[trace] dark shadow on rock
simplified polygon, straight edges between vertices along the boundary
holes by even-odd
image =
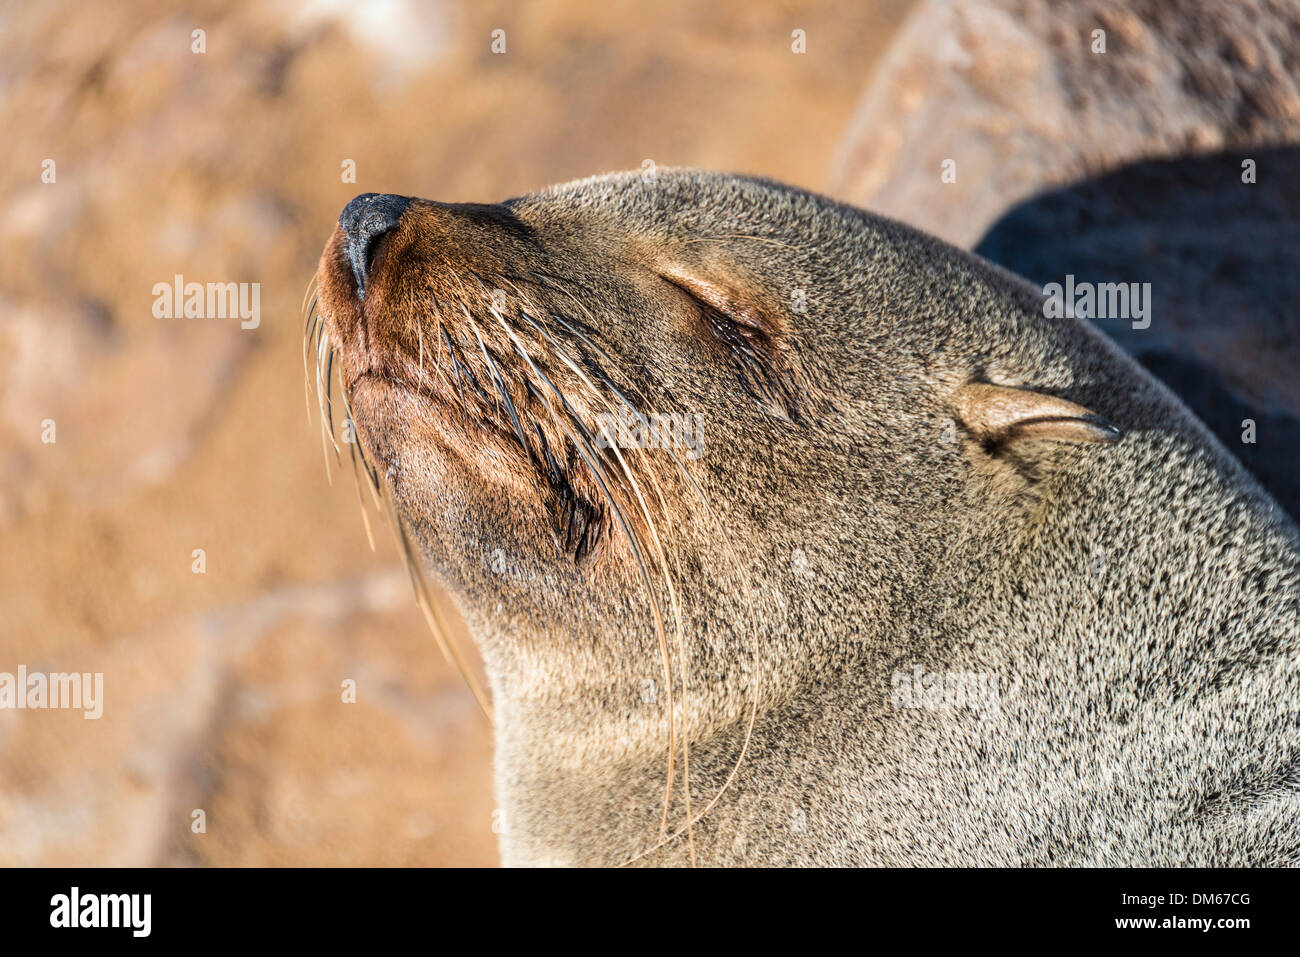
[[[1150,283],[1150,328],[1136,330],[1130,317],[1099,318],[1094,321],[1180,396],[1293,516],[1300,517],[1300,148],[1290,147],[1130,165],[1104,176],[1052,191],[1018,205],[993,225],[975,252],[1043,286],[1074,276],[1074,283]],[[1243,419],[1256,421],[1256,444],[1242,443]],[[1243,161],[1254,160],[1256,183],[1243,183]]]

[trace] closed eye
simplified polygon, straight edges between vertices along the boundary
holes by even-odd
[[[704,328],[712,342],[728,357],[741,386],[767,414],[784,421],[800,422],[813,404],[812,393],[804,385],[792,352],[779,336],[777,324],[754,304],[717,283],[701,279],[676,268],[660,272],[661,278],[685,293],[697,307]]]

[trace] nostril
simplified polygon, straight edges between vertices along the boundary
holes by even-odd
[[[352,257],[354,273],[360,264],[360,271],[359,287],[364,293],[365,279],[369,274],[382,239],[392,231],[396,224],[391,225],[372,222],[367,227],[363,227],[363,234],[360,239],[358,253]]]
[[[346,205],[339,218],[339,224],[344,233],[346,253],[356,281],[358,296],[364,299],[368,274],[380,239],[397,227],[401,216],[410,203],[410,198],[388,194],[367,193],[358,196]]]

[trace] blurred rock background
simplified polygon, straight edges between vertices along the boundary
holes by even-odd
[[[909,0],[858,3],[586,0],[550,2],[361,0],[175,4],[127,0],[116,4],[0,3],[0,121],[6,152],[0,184],[0,670],[104,672],[104,717],[94,722],[73,711],[0,711],[0,865],[495,865],[490,729],[428,635],[386,529],[376,528],[377,552],[368,550],[349,475],[326,484],[318,433],[304,419],[299,302],[341,206],[360,191],[396,192],[453,201],[493,201],[571,178],[654,163],[732,169],[824,189],[835,145]],[[261,322],[154,318],[152,286],[178,274],[188,281],[261,283]],[[357,703],[341,703],[343,680],[357,681]],[[792,54],[792,30],[806,31],[806,54]],[[505,30],[506,53],[490,53],[492,31]],[[193,550],[206,551],[206,574],[192,573]],[[191,832],[193,810],[206,811],[206,833]],[[356,183],[341,181],[344,161],[355,161]],[[41,442],[46,419],[55,420],[56,442]],[[205,53],[192,52],[193,30],[204,30]],[[54,160],[55,182],[41,182],[44,161]]]

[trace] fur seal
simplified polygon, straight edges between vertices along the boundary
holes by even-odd
[[[1300,531],[1173,395],[1084,321],[1046,317],[1038,290],[1002,269],[908,227],[816,195],[757,179],[682,169],[589,178],[496,204],[473,206],[367,193],[348,204],[321,257],[308,327],[326,397],[335,369],[369,483],[390,504],[417,566],[430,570],[458,601],[485,661],[493,700],[503,859],[507,865],[730,864],[797,865],[1268,865],[1300,862]],[[652,415],[700,415],[705,454],[607,439],[611,414],[643,431]]]

